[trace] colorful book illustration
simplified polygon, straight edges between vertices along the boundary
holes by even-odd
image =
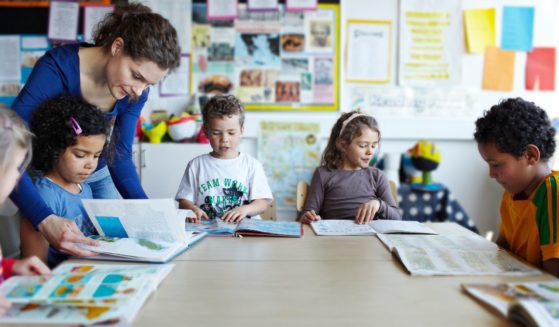
[[[375,220],[374,220],[368,224],[357,224],[352,220],[342,220],[330,219],[328,220],[319,220],[310,224],[316,235],[323,236],[355,236],[383,234],[437,234],[436,232],[424,224],[416,221]]]
[[[413,275],[427,276],[436,275],[499,275],[520,276],[541,274],[540,270],[520,261],[504,250],[499,249],[497,245],[476,234],[427,235],[413,235],[377,234],[378,238],[383,242],[386,247],[398,257],[408,271]]]
[[[237,223],[227,223],[218,219],[212,220],[202,220],[201,223],[186,223],[186,230],[191,231],[204,232],[210,235],[237,235],[266,236],[289,237],[301,237],[303,234],[303,230],[301,224],[297,222],[287,221],[280,221],[253,219],[244,219]]]
[[[559,326],[559,281],[542,281],[540,282],[506,283],[488,284],[463,284],[462,287],[468,294],[492,307],[505,317],[518,322],[525,326]]]
[[[177,210],[173,199],[145,199],[143,200],[83,200],[84,206],[92,223],[95,227],[100,236],[91,236],[98,241],[99,246],[81,245],[81,247],[101,254],[87,259],[138,261],[160,263],[167,262],[190,247],[203,238],[206,234],[202,232],[186,232],[184,226],[186,217],[189,213],[184,210]]]
[[[52,276],[47,278],[32,276],[17,276],[10,278],[0,285],[0,292],[14,305],[4,316],[0,317],[0,323],[78,324],[88,325],[110,321],[122,321],[126,323],[130,323],[148,297],[173,268],[171,264],[159,265],[109,265],[87,264],[66,264],[61,265],[54,270]]]

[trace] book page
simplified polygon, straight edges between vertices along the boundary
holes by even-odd
[[[519,261],[505,251],[499,249],[495,244],[475,235],[398,235],[378,234],[379,239],[396,253],[408,271],[413,275],[527,275],[542,274],[539,270]]]
[[[162,241],[170,243],[177,242],[184,242],[186,238],[184,226],[184,217],[180,218],[174,199],[145,199],[141,200],[82,200],[85,209],[95,227],[101,236],[109,236],[111,237],[145,239],[152,241]]]
[[[254,232],[268,235],[273,236],[292,236],[297,237],[301,236],[301,225],[299,222],[285,221],[260,220],[258,219],[243,219],[239,224],[237,228],[237,233],[250,232]]]
[[[162,241],[153,241],[144,239],[124,238],[114,238],[103,236],[90,237],[98,241],[98,246],[80,245],[84,249],[99,253],[102,253],[131,258],[144,259],[151,261],[164,261],[172,256],[182,248],[189,245],[186,243],[180,242],[170,243]],[[192,235],[192,231],[187,234]],[[95,257],[90,258],[95,260]]]
[[[426,225],[416,221],[387,220],[380,220],[374,220],[368,224],[377,232],[380,233],[389,233],[412,234],[439,234]]]
[[[542,281],[540,282],[504,283],[486,284],[463,284],[462,287],[467,293],[493,307],[503,315],[527,325],[548,326],[557,325],[559,321],[559,281]]]
[[[63,263],[52,272],[52,276],[47,279],[35,276],[15,276],[0,285],[0,292],[14,304],[5,315],[0,317],[0,323],[60,324],[67,325],[74,325],[79,324],[88,325],[106,321],[130,323],[148,297],[173,268],[173,264],[155,265],[119,265],[97,264],[79,264]]]
[[[370,225],[364,224],[357,224],[352,220],[343,220],[329,219],[327,220],[321,220],[314,222],[310,224],[312,228],[316,235],[340,236],[343,235],[373,235],[377,233]]]

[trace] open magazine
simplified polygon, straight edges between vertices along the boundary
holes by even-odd
[[[313,222],[310,224],[316,235],[323,236],[341,236],[346,235],[350,236],[373,235],[380,233],[421,234],[437,234],[436,232],[424,224],[416,221],[384,220],[374,220],[367,224],[357,224],[352,220],[342,220],[331,219],[327,220],[321,220]]]
[[[202,232],[185,232],[185,217],[189,214],[182,210],[176,209],[174,199],[144,199],[142,200],[83,200],[84,207],[99,236],[91,236],[98,241],[99,246],[80,245],[85,249],[100,253],[102,255],[86,258],[89,259],[137,261],[162,263],[170,260],[203,238],[206,234]]]
[[[407,270],[413,275],[512,275],[517,276],[541,274],[541,271],[526,264],[517,259],[504,250],[499,249],[497,245],[476,234],[429,235],[411,235],[377,234],[378,238],[383,242],[385,246],[399,258]]]
[[[201,220],[201,223],[186,223],[186,230],[193,232],[204,232],[210,235],[238,235],[267,236],[290,237],[301,237],[303,234],[303,230],[301,224],[297,222],[287,221],[280,221],[253,219],[243,219],[237,223],[228,223],[218,219],[213,219],[211,220]]]
[[[173,268],[173,264],[155,265],[112,265],[64,263],[57,267],[49,278],[33,276],[16,276],[8,279],[0,285],[0,292],[12,303],[12,307],[4,316],[0,317],[0,323],[84,325],[107,322],[119,322],[130,323],[146,300]]]
[[[542,281],[540,282],[506,283],[494,284],[463,284],[462,288],[473,297],[491,306],[504,316],[510,319],[518,322],[525,326],[559,326],[559,281]]]

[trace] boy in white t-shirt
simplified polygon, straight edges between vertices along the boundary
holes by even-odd
[[[196,218],[188,219],[189,222],[198,222],[202,219],[212,219],[219,218],[227,222],[237,222],[247,217],[260,219],[259,214],[266,210],[273,197],[262,166],[256,159],[244,153],[240,153],[238,149],[244,129],[244,109],[240,102],[232,95],[215,95],[203,107],[202,112],[205,132],[210,141],[213,152],[193,158],[187,166],[175,198],[179,203],[180,209],[190,209],[195,213]]]

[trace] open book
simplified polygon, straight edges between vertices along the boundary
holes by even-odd
[[[86,258],[90,259],[136,261],[163,263],[170,260],[187,249],[206,235],[204,232],[185,232],[185,211],[176,209],[174,199],[145,199],[143,200],[82,200],[89,217],[100,236],[91,236],[99,242],[99,246],[80,245],[85,249],[100,253],[102,255]]]
[[[385,246],[399,258],[407,270],[413,275],[513,275],[520,276],[542,274],[539,270],[520,261],[504,250],[499,249],[497,245],[476,234],[468,233],[469,234],[433,235],[409,235],[377,234],[378,238],[383,242]]]
[[[384,234],[387,233],[414,234],[438,234],[428,226],[416,221],[382,220],[374,220],[368,224],[357,224],[352,220],[335,220],[319,220],[310,224],[316,235],[338,236],[347,235],[352,235],[356,236],[365,235],[374,235],[378,233]]]
[[[543,281],[541,282],[534,282],[490,284],[462,284],[464,290],[475,298],[491,306],[501,314],[526,326],[559,326],[559,281]]]
[[[57,267],[50,277],[24,276],[16,276],[8,279],[0,285],[0,292],[12,303],[12,307],[4,316],[0,317],[0,323],[84,325],[88,325],[96,323],[121,321],[125,323],[130,323],[146,300],[173,268],[173,264],[155,265],[108,265],[64,263]]]
[[[226,223],[219,219],[214,219],[212,220],[202,220],[201,223],[186,223],[186,230],[193,232],[205,232],[211,235],[238,235],[267,236],[292,237],[301,237],[303,234],[303,230],[301,224],[297,222],[285,221],[280,221],[253,219],[243,219],[238,223]]]

